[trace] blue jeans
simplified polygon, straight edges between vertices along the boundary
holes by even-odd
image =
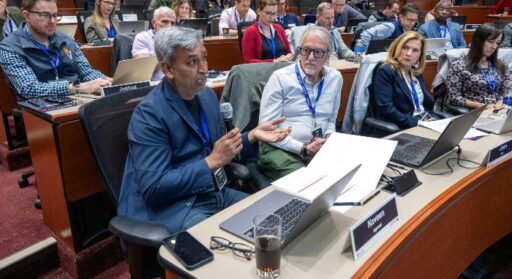
[[[200,195],[199,194],[184,221],[181,230],[186,230],[191,227],[197,224],[220,211],[241,200],[248,196],[246,193],[240,192],[230,188],[224,187],[221,191],[208,193]]]

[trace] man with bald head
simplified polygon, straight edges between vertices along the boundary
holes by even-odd
[[[261,169],[270,179],[275,180],[305,166],[324,144],[326,136],[335,131],[335,124],[340,102],[340,95],[342,84],[342,78],[339,71],[326,66],[333,49],[333,45],[330,34],[326,28],[310,24],[303,33],[298,50],[300,57],[299,61],[276,71],[272,74],[263,91],[260,106],[260,123],[279,117],[287,118],[280,126],[285,127],[292,126],[292,132],[282,141],[269,144],[260,144],[260,150],[261,158],[258,163]]]
[[[154,28],[137,34],[134,40],[132,47],[132,56],[135,58],[141,58],[149,56],[155,56],[154,41],[155,35],[160,29],[174,26],[176,23],[176,15],[174,11],[170,8],[165,6],[161,6],[155,10],[153,18],[151,22],[153,27]],[[164,76],[163,72],[158,65],[157,65],[152,77],[153,81],[161,80]]]

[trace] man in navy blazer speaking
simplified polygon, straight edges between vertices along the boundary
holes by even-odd
[[[157,34],[155,40],[155,53],[165,77],[141,102],[134,111],[128,129],[129,151],[125,167],[118,210],[118,214],[142,220],[164,224],[173,232],[185,230],[243,198],[247,195],[224,186],[226,181],[222,168],[240,152],[244,155],[251,153],[252,145],[255,141],[273,142],[280,141],[289,134],[291,128],[279,129],[276,125],[284,121],[284,118],[262,123],[250,132],[242,134],[235,128],[223,135],[224,129],[223,120],[220,114],[218,101],[214,92],[205,86],[207,79],[207,53],[199,33],[192,29],[177,27],[161,29]]]

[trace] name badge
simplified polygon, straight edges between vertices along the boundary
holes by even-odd
[[[510,140],[493,148],[489,150],[489,151],[484,160],[483,164],[487,166],[487,168],[489,168],[504,160],[505,159],[510,157],[512,149],[512,140]]]
[[[398,222],[399,220],[397,205],[396,200],[396,195],[392,195],[383,202],[383,203],[371,212],[364,218],[359,221],[350,228],[350,232],[352,244],[352,248],[355,261],[357,261],[377,240],[383,236],[385,232],[390,230],[394,224]]]
[[[224,168],[220,168],[214,172],[214,178],[216,185],[218,191],[222,190],[222,189],[227,183],[227,176],[225,172]]]
[[[313,138],[324,138],[323,132],[321,127],[318,128],[312,131],[312,134]]]

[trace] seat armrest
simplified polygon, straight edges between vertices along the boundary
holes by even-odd
[[[238,163],[230,162],[232,163],[228,163],[225,167],[225,170],[228,177],[235,177],[244,181],[250,178],[250,174],[249,171],[246,166],[243,165]]]
[[[364,123],[372,127],[386,132],[387,133],[391,134],[400,131],[399,127],[396,124],[381,120],[371,117],[367,117],[364,119]]]
[[[116,235],[122,240],[140,245],[160,248],[163,239],[167,237],[171,234],[168,228],[161,224],[142,221],[125,216],[116,216],[109,222],[109,230]]]

